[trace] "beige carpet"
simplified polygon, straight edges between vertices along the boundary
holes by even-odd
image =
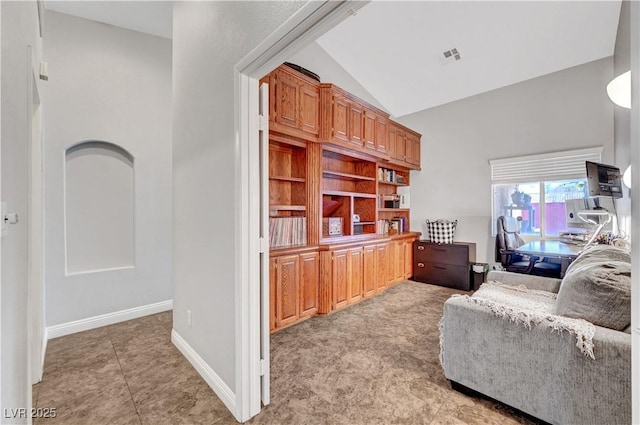
[[[443,302],[452,294],[460,291],[413,282],[405,282],[391,288],[379,296],[330,315],[317,317],[273,334],[271,340],[272,402],[250,424],[351,424],[355,425],[384,424],[527,424],[531,422],[499,403],[463,395],[450,389],[438,362],[438,328]],[[102,328],[51,340],[46,356],[44,381],[34,386],[34,407],[57,409],[57,418],[34,420],[35,424],[105,424],[236,424],[223,404],[170,342],[171,313],[162,313]]]
[[[443,302],[452,294],[463,292],[437,286],[408,281],[393,287],[376,297],[330,315],[317,317],[273,334],[271,340],[272,403],[258,416],[252,420],[251,424],[501,424],[532,423],[500,403],[466,396],[452,390],[442,371],[438,360],[439,346],[438,324],[442,315]]]

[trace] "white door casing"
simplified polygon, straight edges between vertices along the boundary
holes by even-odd
[[[28,139],[30,143],[29,203],[28,240],[29,249],[28,256],[28,279],[29,337],[31,368],[31,383],[33,384],[41,381],[43,372],[44,352],[46,345],[44,317],[44,277],[43,273],[44,261],[44,234],[43,185],[43,170],[42,155],[43,151],[42,138],[42,105],[39,87],[39,63],[33,58],[33,50],[30,46],[27,51],[30,62],[28,69],[28,104],[30,109],[28,116]]]
[[[269,161],[269,85],[265,83],[260,85],[259,92],[259,166],[260,174],[259,178],[260,194],[260,261],[261,321],[261,398],[262,404],[266,406],[270,403],[270,309],[269,236],[269,183],[268,179]]]
[[[261,272],[260,254],[261,186],[258,166],[260,153],[258,147],[259,122],[257,109],[258,101],[258,79],[270,72],[298,51],[366,5],[367,1],[348,0],[308,2],[235,66],[236,148],[236,192],[238,196],[236,207],[236,310],[236,420],[245,421],[259,413],[264,390],[268,388],[268,380],[260,377],[262,321],[266,313],[268,327],[269,298],[261,296]],[[268,282],[268,273],[264,280]]]

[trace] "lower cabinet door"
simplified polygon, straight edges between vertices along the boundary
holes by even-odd
[[[389,258],[389,254],[388,250],[389,244],[385,243],[376,245],[376,291],[380,291],[384,289],[388,285],[389,275],[388,267],[389,263],[388,258]]]
[[[312,253],[300,254],[300,317],[313,315],[318,311],[319,291],[319,253],[313,251]]]
[[[404,245],[404,279],[410,279],[413,275],[413,239],[406,239]]]
[[[370,296],[374,294],[376,290],[376,246],[374,245],[364,246],[363,255],[363,296],[366,297]]]
[[[276,326],[284,326],[298,320],[299,316],[299,278],[300,274],[299,267],[299,255],[277,257],[277,276],[276,280],[277,284],[276,290],[277,304],[277,321]]]
[[[347,305],[348,301],[348,260],[349,250],[333,251],[332,260],[332,309],[335,310],[343,307]]]
[[[353,303],[358,301],[362,298],[363,284],[363,248],[349,249],[348,262],[348,303]]]

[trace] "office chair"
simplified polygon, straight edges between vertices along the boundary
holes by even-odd
[[[497,221],[496,251],[495,256],[496,261],[500,261],[502,265],[507,271],[551,277],[560,277],[561,271],[561,264],[552,262],[545,258],[540,261],[538,256],[525,256],[514,252],[515,249],[521,246],[525,243],[519,234],[519,229],[517,221],[514,217],[506,216],[500,216]]]
[[[495,260],[500,262],[504,268],[508,271],[520,273],[531,273],[535,263],[539,258],[534,256],[528,257],[515,253],[515,249],[525,244],[524,240],[519,236],[519,229],[517,221],[514,217],[506,216],[500,216],[497,220],[497,233],[495,247]]]

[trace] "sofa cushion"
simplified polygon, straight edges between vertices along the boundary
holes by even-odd
[[[630,262],[597,258],[603,252],[595,252],[592,257],[580,261],[579,257],[565,276],[560,286],[555,309],[555,314],[569,317],[585,319],[593,324],[617,330],[624,330],[631,322],[631,267]]]
[[[593,245],[582,252],[577,259],[570,264],[565,275],[571,273],[576,268],[586,263],[590,263],[601,260],[623,261],[624,262],[631,263],[631,257],[629,252],[620,248],[610,245]]]

